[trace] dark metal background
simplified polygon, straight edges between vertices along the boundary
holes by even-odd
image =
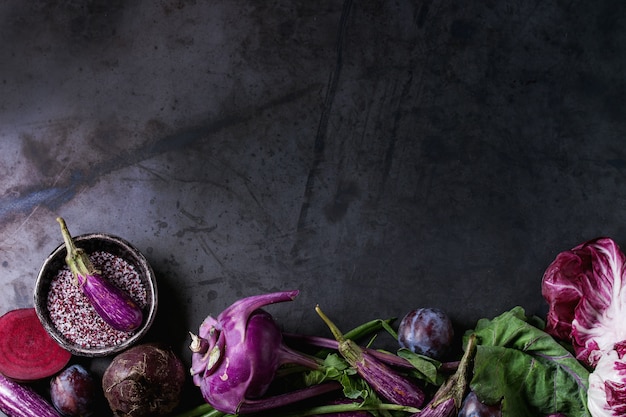
[[[158,275],[161,305],[152,337],[169,341],[188,361],[187,332],[240,297],[277,290],[301,289],[296,301],[270,309],[282,326],[294,332],[328,334],[313,309],[317,302],[344,329],[373,318],[398,317],[415,307],[436,306],[446,310],[460,330],[472,327],[478,318],[494,316],[517,305],[542,315],[546,309],[539,289],[542,273],[557,253],[590,238],[605,234],[626,245],[625,196],[626,3],[618,1],[268,1],[10,1],[0,4],[0,312],[32,305],[32,289],[41,262],[62,240],[54,217],[63,215],[74,234],[101,232],[122,236],[144,252]]]

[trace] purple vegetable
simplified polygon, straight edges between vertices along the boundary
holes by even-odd
[[[67,251],[66,262],[75,277],[76,283],[81,288],[83,293],[103,320],[116,330],[125,331],[132,331],[138,328],[143,320],[143,314],[140,307],[121,289],[102,277],[99,272],[94,268],[85,251],[75,246],[64,220],[60,217],[56,219],[60,224]]]
[[[332,383],[313,386],[302,390],[267,398],[263,398],[274,378],[279,367],[288,363],[301,365],[307,368],[316,369],[320,366],[316,360],[293,350],[284,345],[281,332],[270,314],[260,308],[275,303],[294,300],[299,291],[286,291],[248,297],[237,301],[218,315],[216,320],[209,315],[201,325],[197,336],[192,334],[192,342],[190,348],[193,353],[191,371],[194,384],[199,386],[205,400],[216,409],[225,413],[238,414],[267,410],[340,388],[339,384]]]
[[[458,409],[453,398],[449,397],[442,401],[437,403],[430,402],[424,407],[422,411],[414,415],[414,417],[456,417],[457,411]]]
[[[501,404],[488,405],[480,401],[478,397],[474,391],[470,391],[463,401],[458,417],[502,417]],[[553,415],[553,417],[557,417],[557,415]]]
[[[568,251],[560,253],[545,271],[542,283],[542,294],[550,306],[545,331],[556,338],[571,342],[577,358],[593,368],[593,372],[589,375],[588,407],[594,417],[622,416],[626,414],[626,321],[624,317],[626,310],[626,257],[617,244],[610,238],[598,238],[583,243]]]
[[[50,394],[52,403],[59,412],[65,416],[72,417],[87,417],[94,413],[97,391],[97,385],[93,376],[81,365],[75,364],[70,366],[54,377],[50,383]]]
[[[168,414],[179,404],[184,386],[186,373],[182,362],[171,349],[156,343],[145,343],[131,348],[115,356],[105,371],[102,378],[102,385],[105,397],[111,409],[117,416],[130,417],[156,417]]]
[[[468,384],[469,370],[470,363],[475,354],[476,348],[476,335],[472,334],[469,338],[463,356],[455,373],[448,378],[444,384],[440,386],[435,394],[428,404],[423,407],[422,411],[411,416],[412,417],[456,417],[459,410],[462,404]]]
[[[287,333],[283,333],[284,338],[294,342],[303,343],[313,346],[337,350],[339,345],[338,340],[322,337]],[[410,370],[416,368],[409,361],[395,354],[388,352],[365,347],[362,347],[362,349],[386,364],[393,367],[397,368]],[[441,362],[440,369],[442,372],[451,373],[457,369],[459,361]]]
[[[30,387],[16,382],[0,374],[0,410],[10,417],[62,417],[52,405]]]
[[[353,340],[346,339],[333,322],[316,305],[316,310],[318,314],[327,325],[338,342],[338,351],[345,359],[372,388],[375,391],[387,400],[397,404],[419,408],[424,403],[424,394],[420,388],[410,380],[402,376],[376,357],[356,344]]]
[[[626,344],[618,344],[615,350],[611,350],[602,354],[598,361],[594,370],[589,376],[588,403],[587,403],[589,410],[594,417],[617,417],[626,415]]]
[[[598,238],[579,245],[568,251],[560,253],[545,271],[542,283],[542,293],[549,305],[549,312],[547,317],[546,332],[557,338],[571,342],[578,359],[594,366],[603,351],[613,350],[615,344],[626,340],[626,321],[623,314],[626,309],[626,279],[625,272],[626,258],[616,243],[608,238]]]

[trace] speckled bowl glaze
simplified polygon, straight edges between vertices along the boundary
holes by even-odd
[[[156,282],[153,270],[142,253],[125,240],[115,236],[99,233],[94,233],[73,237],[76,246],[90,253],[97,251],[103,251],[122,258],[134,266],[146,290],[147,302],[143,311],[144,316],[142,325],[131,336],[121,343],[109,346],[94,348],[86,348],[69,341],[55,326],[51,320],[47,305],[48,293],[53,279],[60,270],[65,267],[66,248],[64,244],[59,245],[45,260],[39,272],[34,289],[34,299],[35,309],[44,327],[54,340],[74,355],[86,357],[101,357],[111,355],[124,350],[135,344],[144,337],[154,321],[158,303]]]

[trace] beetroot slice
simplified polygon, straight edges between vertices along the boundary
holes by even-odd
[[[46,331],[38,317],[34,308],[23,308],[10,311],[0,317],[0,373],[9,378],[19,381],[32,381],[51,376],[65,367],[71,358],[71,353],[60,346]]]

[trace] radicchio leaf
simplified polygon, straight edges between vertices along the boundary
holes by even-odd
[[[603,351],[612,350],[616,343],[626,340],[626,287],[625,270],[626,256],[612,239],[603,237],[588,241],[558,255],[545,271],[542,283],[542,294],[550,306],[545,331],[557,338],[571,342],[577,358],[594,367]]]
[[[588,407],[593,417],[616,417],[626,415],[626,346],[619,344],[617,349],[606,352],[601,355],[594,370],[589,377]]]

